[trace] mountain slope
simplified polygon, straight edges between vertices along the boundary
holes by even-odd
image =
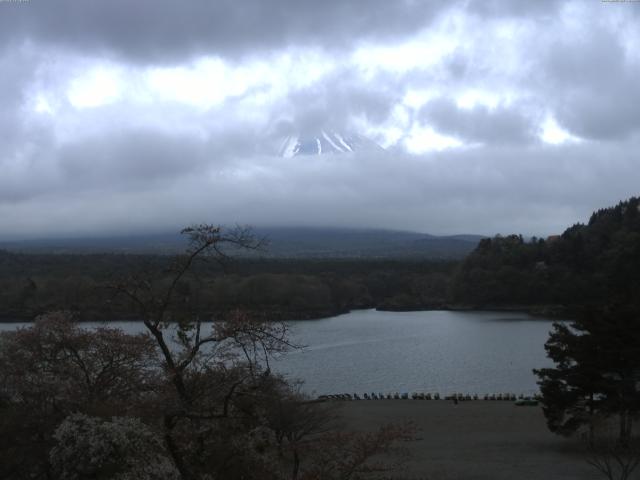
[[[367,229],[294,227],[265,227],[255,229],[256,236],[267,238],[268,247],[257,255],[274,258],[397,258],[401,257],[440,258],[461,258],[473,250],[483,237],[470,235],[456,236],[436,236],[414,232]],[[185,238],[172,233],[165,234],[113,237],[61,239],[46,239],[17,242],[8,242],[0,243],[0,249],[33,253],[95,253],[102,252],[171,254],[182,251],[186,246]],[[246,255],[246,251],[236,253]]]

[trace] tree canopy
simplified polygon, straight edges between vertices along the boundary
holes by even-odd
[[[453,298],[456,302],[479,306],[557,304],[573,307],[577,310],[586,305],[601,306],[612,303],[639,305],[640,301],[640,205],[640,199],[634,197],[610,208],[601,209],[594,213],[586,225],[577,224],[567,229],[560,235],[545,239],[533,238],[525,240],[521,235],[499,236],[482,240],[474,251],[462,263],[453,283]]]
[[[631,437],[633,419],[640,411],[640,317],[638,310],[625,306],[586,310],[572,325],[556,323],[554,329],[545,345],[548,355],[555,362],[555,367],[536,370],[542,395],[543,408],[550,430],[565,435],[572,434],[585,425],[589,428],[590,438],[593,439],[595,421],[599,419],[617,416],[619,420],[619,440],[626,444]]]

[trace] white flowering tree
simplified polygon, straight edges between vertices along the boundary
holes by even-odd
[[[0,333],[0,478],[48,478],[48,451],[51,445],[51,435],[58,424],[68,415],[74,412],[82,412],[94,414],[137,414],[139,406],[157,395],[160,386],[159,365],[156,347],[147,335],[128,335],[118,329],[102,328],[91,331],[80,327],[68,313],[60,312],[39,316],[31,327]]]
[[[164,449],[161,439],[147,426],[137,419],[117,417],[107,420],[80,414],[69,415],[59,426],[54,433],[55,444],[50,453],[50,460],[54,475],[61,480],[103,479],[120,480],[177,480],[181,477]]]

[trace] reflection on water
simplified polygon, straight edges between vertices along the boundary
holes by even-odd
[[[510,312],[462,312],[440,311],[416,312],[380,312],[372,310],[363,310],[321,320],[289,322],[293,342],[306,347],[278,358],[272,365],[273,369],[291,378],[304,380],[303,388],[307,393],[406,392],[417,391],[447,393],[457,392],[478,394],[508,392],[531,394],[538,390],[531,369],[551,365],[545,355],[544,346],[552,321]],[[144,326],[138,322],[111,322],[109,326],[116,326],[130,333],[144,331]],[[0,324],[0,330],[12,329],[25,324]]]

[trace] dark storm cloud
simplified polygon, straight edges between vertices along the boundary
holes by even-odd
[[[541,14],[552,15],[562,3],[558,0],[537,0],[533,2],[498,0],[453,0],[448,2],[437,0],[326,0],[322,1],[310,0],[193,0],[186,2],[175,0],[81,0],[31,0],[27,2],[0,2],[0,39],[4,45],[30,40],[70,49],[113,54],[134,60],[158,62],[183,60],[185,56],[204,54],[227,56],[295,45],[319,45],[346,48],[353,42],[372,38],[385,39],[397,36],[406,37],[429,25],[435,16],[452,8],[463,8],[483,16],[528,16]]]
[[[252,142],[247,142],[247,132],[237,127],[236,131],[231,128],[220,129],[203,138],[195,135],[142,128],[132,128],[79,138],[62,144],[56,144],[50,139],[32,152],[28,164],[12,169],[10,165],[4,165],[4,174],[0,179],[0,203],[28,200],[51,194],[58,195],[66,192],[103,191],[122,191],[160,189],[168,183],[179,181],[181,177],[204,174],[211,175],[227,167],[231,158],[244,157],[256,154]]]
[[[2,165],[2,158],[7,156],[7,151],[22,141],[28,127],[21,116],[20,110],[27,99],[27,93],[26,88],[33,75],[34,71],[37,67],[39,59],[23,49],[11,51],[0,52],[0,66],[2,73],[0,77],[0,105],[1,109],[0,120],[0,165]]]
[[[446,2],[437,1],[339,0],[312,1],[308,0],[196,0],[185,2],[174,0],[81,0],[32,0],[23,4],[0,3],[0,38],[3,44],[31,40],[70,49],[113,54],[136,61],[169,62],[200,54],[227,56],[290,46],[318,45],[346,48],[355,40],[377,37],[407,36],[429,24],[435,14],[451,6]]]
[[[151,130],[117,132],[113,134],[84,138],[79,141],[59,147],[57,151],[61,173],[69,183],[85,186],[92,185],[111,185],[116,188],[134,184],[152,182],[158,179],[169,177],[173,179],[181,175],[188,174],[207,160],[206,144],[196,139],[164,132],[155,132]]]
[[[551,83],[550,96],[554,103],[559,121],[575,135],[586,138],[601,139],[609,139],[622,138],[640,130],[640,90],[637,85],[640,74],[640,62],[627,53],[627,49],[636,49],[635,45],[624,45],[621,39],[611,31],[596,27],[590,30],[588,35],[569,37],[561,39],[548,54],[542,64],[545,82]]]
[[[28,50],[20,49],[0,52],[0,125],[0,202],[17,202],[30,197],[32,191],[44,188],[50,183],[48,177],[55,174],[55,170],[47,162],[41,163],[37,158],[43,152],[50,152],[53,147],[53,132],[46,124],[28,115],[26,105],[31,101],[29,88],[39,64],[42,59]]]
[[[353,131],[352,119],[363,118],[374,125],[386,122],[394,106],[401,101],[405,87],[397,80],[381,74],[365,82],[351,70],[338,70],[335,74],[327,76],[321,83],[309,87],[291,91],[281,106],[274,111],[273,123],[279,127],[273,133],[282,136],[303,133],[315,134],[324,129],[339,131]]]
[[[452,100],[442,98],[430,102],[421,109],[418,115],[419,120],[423,123],[431,126],[440,133],[455,137],[469,143],[479,142],[493,144],[507,143],[526,144],[536,139],[536,130],[537,118],[528,118],[518,106],[506,107],[500,106],[494,109],[479,105],[469,109],[458,108]]]

